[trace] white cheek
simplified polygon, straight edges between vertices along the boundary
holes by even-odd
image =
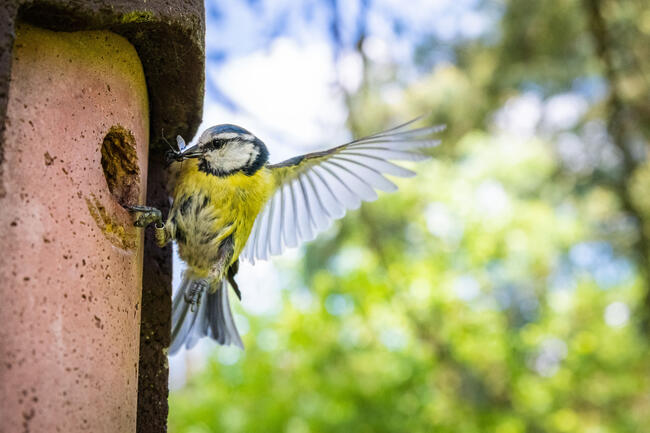
[[[225,172],[230,172],[236,170],[245,168],[250,163],[255,160],[259,152],[252,143],[244,143],[246,144],[232,145],[227,145],[217,151],[211,153],[206,155],[206,159],[211,166]]]

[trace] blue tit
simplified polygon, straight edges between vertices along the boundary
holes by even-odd
[[[286,247],[295,247],[314,238],[348,210],[359,208],[361,201],[377,200],[376,190],[391,192],[398,188],[383,175],[410,177],[414,172],[398,165],[392,161],[421,161],[429,157],[421,150],[439,144],[430,136],[442,130],[441,126],[412,128],[415,119],[397,127],[326,150],[298,156],[276,164],[269,164],[269,152],[261,140],[243,128],[228,124],[214,126],[205,131],[194,146],[185,148],[182,139],[178,139],[180,149],[169,153],[172,184],[172,207],[164,224],[160,210],[143,206],[131,206],[130,210],[140,213],[134,225],[142,227],[155,222],[157,242],[162,246],[173,240],[177,241],[179,256],[187,266],[172,303],[172,342],[168,353],[173,354],[183,347],[191,348],[203,337],[209,337],[221,344],[244,347],[231,313],[228,292],[229,284],[241,300],[240,291],[234,279],[241,257],[253,263],[282,253]]]

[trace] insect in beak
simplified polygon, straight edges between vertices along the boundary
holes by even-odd
[[[168,143],[170,149],[166,153],[166,160],[168,165],[175,161],[180,162],[186,159],[201,157],[201,153],[197,145],[192,147],[193,148],[188,148],[183,138],[179,134],[176,138],[177,144],[177,149],[175,149]]]

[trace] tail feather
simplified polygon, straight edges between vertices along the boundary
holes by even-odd
[[[190,311],[190,306],[185,300],[184,296],[186,291],[194,281],[184,277],[181,284],[173,298],[172,305],[172,319],[171,342],[169,353],[174,354],[181,348],[189,330],[188,326],[190,325],[191,320],[186,320],[187,316]]]
[[[182,283],[173,299],[172,308],[172,328],[171,343],[168,354],[173,355],[184,346],[188,349],[192,348],[202,337],[208,336],[223,345],[235,345],[243,349],[243,343],[235,325],[228,297],[228,288],[225,280],[218,282],[219,286],[215,293],[208,293],[209,283],[204,279],[196,279],[184,274]],[[189,299],[196,298],[199,292],[201,293],[199,306],[193,306]]]
[[[187,347],[191,348],[197,341],[188,341],[188,338],[191,334],[197,318],[201,310],[199,307],[198,311],[192,311],[192,304],[185,299],[185,294],[190,290],[204,290],[198,287],[201,282],[200,280],[190,280],[182,282],[183,283],[174,297],[172,305],[172,323],[171,344],[169,350],[169,354],[174,354],[187,342]],[[193,343],[190,347],[189,343]]]
[[[207,303],[202,301],[199,306],[195,307],[197,311],[193,313],[196,318],[187,335],[185,339],[185,345],[188,349],[194,347],[202,337],[206,336],[207,334],[206,330],[208,329],[207,316]],[[191,312],[191,306],[190,309]]]
[[[236,327],[229,302],[228,289],[226,282],[222,280],[219,288],[214,295],[211,296],[208,302],[208,322],[209,322],[212,336],[219,344],[226,345],[235,345],[243,349],[243,343]]]

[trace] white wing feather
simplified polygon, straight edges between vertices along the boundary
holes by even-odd
[[[311,240],[330,226],[333,220],[341,218],[347,210],[359,208],[361,201],[372,201],[378,197],[375,189],[390,192],[397,190],[397,186],[384,176],[412,177],[415,173],[392,162],[397,160],[408,161],[420,161],[430,158],[421,149],[436,146],[440,142],[426,137],[443,130],[445,126],[440,126],[412,129],[407,129],[417,118],[395,128],[350,142],[326,151],[303,155],[269,167],[279,184],[276,190],[256,219],[248,241],[240,256],[253,263],[259,259],[266,260],[269,256],[281,254],[287,247],[295,247],[303,242]]]

